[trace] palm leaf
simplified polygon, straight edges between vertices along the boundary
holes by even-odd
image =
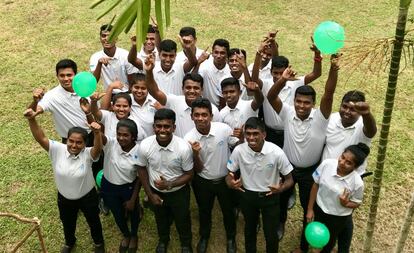
[[[103,12],[98,16],[97,20],[99,20],[104,16],[114,9],[117,5],[121,3],[122,0],[118,0],[114,2],[108,9]]]
[[[151,0],[141,0],[142,2],[142,7],[141,12],[142,10],[141,23],[141,29],[142,33],[136,35],[139,36],[140,34],[140,39],[139,44],[142,44],[145,40],[146,36],[146,32],[148,27],[150,17],[151,9]]]
[[[161,0],[155,0],[155,11],[156,21],[158,26],[159,34],[160,32],[160,37],[163,38],[164,36],[164,26],[162,12],[162,4]]]
[[[92,9],[99,5],[105,1],[107,0],[97,0],[93,3],[92,4],[90,7],[90,9]]]
[[[109,38],[109,41],[112,41],[113,39],[118,37],[119,35],[124,29],[128,24],[128,20],[129,21],[132,15],[133,17],[136,11],[136,7],[137,3],[139,0],[135,0],[131,2],[117,20],[113,28]]]
[[[165,14],[166,26],[169,27],[171,23],[170,12],[170,0],[165,0],[164,3],[165,7],[164,5],[165,9]]]

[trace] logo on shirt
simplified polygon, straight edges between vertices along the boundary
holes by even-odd
[[[234,162],[233,161],[229,159],[227,163],[230,165]]]
[[[217,144],[220,146],[222,146],[224,143],[224,141],[222,140]]]

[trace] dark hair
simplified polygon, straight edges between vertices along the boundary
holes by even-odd
[[[157,110],[154,115],[154,122],[158,120],[172,120],[174,124],[175,123],[176,117],[176,115],[174,111],[170,109],[164,108]]]
[[[110,24],[105,24],[101,26],[100,29],[100,35],[101,35],[103,31],[108,31],[109,33],[112,29],[114,27]]]
[[[188,80],[193,80],[191,81],[198,82],[200,85],[202,89],[203,87],[204,81],[202,76],[200,74],[196,73],[193,73],[192,72],[185,74],[185,75],[182,82],[182,87],[184,87],[185,82]]]
[[[263,132],[265,132],[266,131],[264,122],[262,120],[257,117],[251,117],[245,122],[244,127],[245,130],[250,128],[251,129],[258,129]]]
[[[362,143],[359,143],[355,145],[351,145],[346,148],[345,148],[344,152],[348,151],[352,153],[354,156],[355,168],[359,167],[365,160],[368,155],[369,155],[370,151],[370,149],[366,144]]]
[[[134,141],[136,141],[138,136],[138,128],[136,123],[132,120],[127,118],[128,119],[122,119],[118,121],[116,128],[117,132],[120,127],[126,127],[131,134]]]
[[[77,71],[77,65],[73,60],[69,59],[61,59],[56,65],[56,75],[57,75],[60,69],[71,68],[74,72],[76,75]]]
[[[351,90],[353,91],[348,91],[343,97],[341,103],[347,103],[352,101],[353,102],[365,102],[365,94],[363,92],[356,90]]]
[[[225,39],[216,39],[213,44],[212,49],[213,47],[213,50],[216,45],[222,47],[224,47],[226,50],[227,56],[229,53],[230,47],[229,42]]]
[[[86,129],[79,127],[71,127],[68,131],[68,135],[67,133],[68,138],[74,133],[76,133],[81,134],[82,138],[85,143],[86,144],[88,136],[88,133]]]
[[[229,50],[228,53],[228,57],[230,57],[237,54],[240,54],[240,52],[243,54],[245,59],[247,59],[246,51],[243,49],[235,48],[233,48]]]
[[[180,30],[179,34],[181,37],[186,36],[192,36],[195,40],[196,38],[196,32],[195,28],[191,27],[182,27]]]
[[[287,68],[289,65],[289,61],[286,57],[282,56],[275,56],[273,57],[272,58],[272,63],[271,68]]]
[[[191,113],[193,113],[194,109],[197,108],[207,108],[209,111],[211,115],[212,113],[212,107],[211,103],[207,98],[199,97],[193,101],[191,105],[192,110]]]
[[[147,33],[156,33],[156,32],[153,26],[152,25],[148,25]]]
[[[240,90],[240,85],[239,80],[233,77],[230,77],[223,79],[220,84],[221,86],[222,91],[225,87],[230,86],[234,86],[232,85],[236,86],[237,89]]]
[[[294,97],[296,98],[298,94],[299,95],[311,96],[314,103],[316,100],[316,93],[313,87],[309,85],[302,85],[296,89]]]
[[[146,75],[142,73],[133,73],[131,76],[131,81],[130,86],[132,86],[134,84],[138,83],[140,81],[144,81],[145,83]]]
[[[161,51],[170,52],[176,52],[177,50],[177,45],[175,41],[168,39],[166,39],[161,41],[159,46],[160,50],[161,53]]]
[[[126,99],[130,107],[132,106],[132,101],[130,96],[129,93],[125,92],[123,92],[115,94],[112,98],[112,104],[115,104],[118,99],[122,98]]]

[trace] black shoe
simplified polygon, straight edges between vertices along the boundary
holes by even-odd
[[[60,253],[70,253],[74,247],[75,246],[69,246],[65,244],[65,245],[62,246]]]
[[[94,253],[105,253],[105,248],[103,243],[99,244],[95,244]]]
[[[197,253],[203,253],[207,252],[208,240],[209,239],[201,237],[197,245]]]
[[[284,222],[280,222],[277,229],[277,234],[279,241],[283,238],[285,230],[285,224]]]
[[[293,191],[288,200],[287,206],[288,210],[292,209],[295,206],[296,202],[296,189],[293,189]]]
[[[227,240],[227,253],[236,253],[237,247],[236,248],[236,243],[234,239],[229,239],[231,240]]]
[[[192,253],[193,252],[191,247],[189,246],[183,246],[181,249],[181,253]]]
[[[166,253],[167,251],[167,244],[162,242],[159,242],[156,248],[156,253]]]

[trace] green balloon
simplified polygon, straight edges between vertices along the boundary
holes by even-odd
[[[315,44],[320,51],[324,54],[333,54],[338,52],[338,50],[344,46],[345,35],[344,28],[336,22],[330,21],[324,21],[317,26],[314,32],[313,38]]]
[[[92,95],[95,91],[97,87],[97,81],[93,74],[89,72],[81,72],[77,74],[76,74],[72,82],[72,86],[76,94],[81,97],[88,97]]]
[[[318,249],[322,249],[329,241],[330,237],[330,234],[328,229],[323,223],[317,222],[310,222],[306,227],[305,231],[305,235],[306,239],[310,245],[314,248]]]
[[[99,171],[96,176],[96,185],[100,188],[101,188],[101,184],[103,175],[103,169]]]

